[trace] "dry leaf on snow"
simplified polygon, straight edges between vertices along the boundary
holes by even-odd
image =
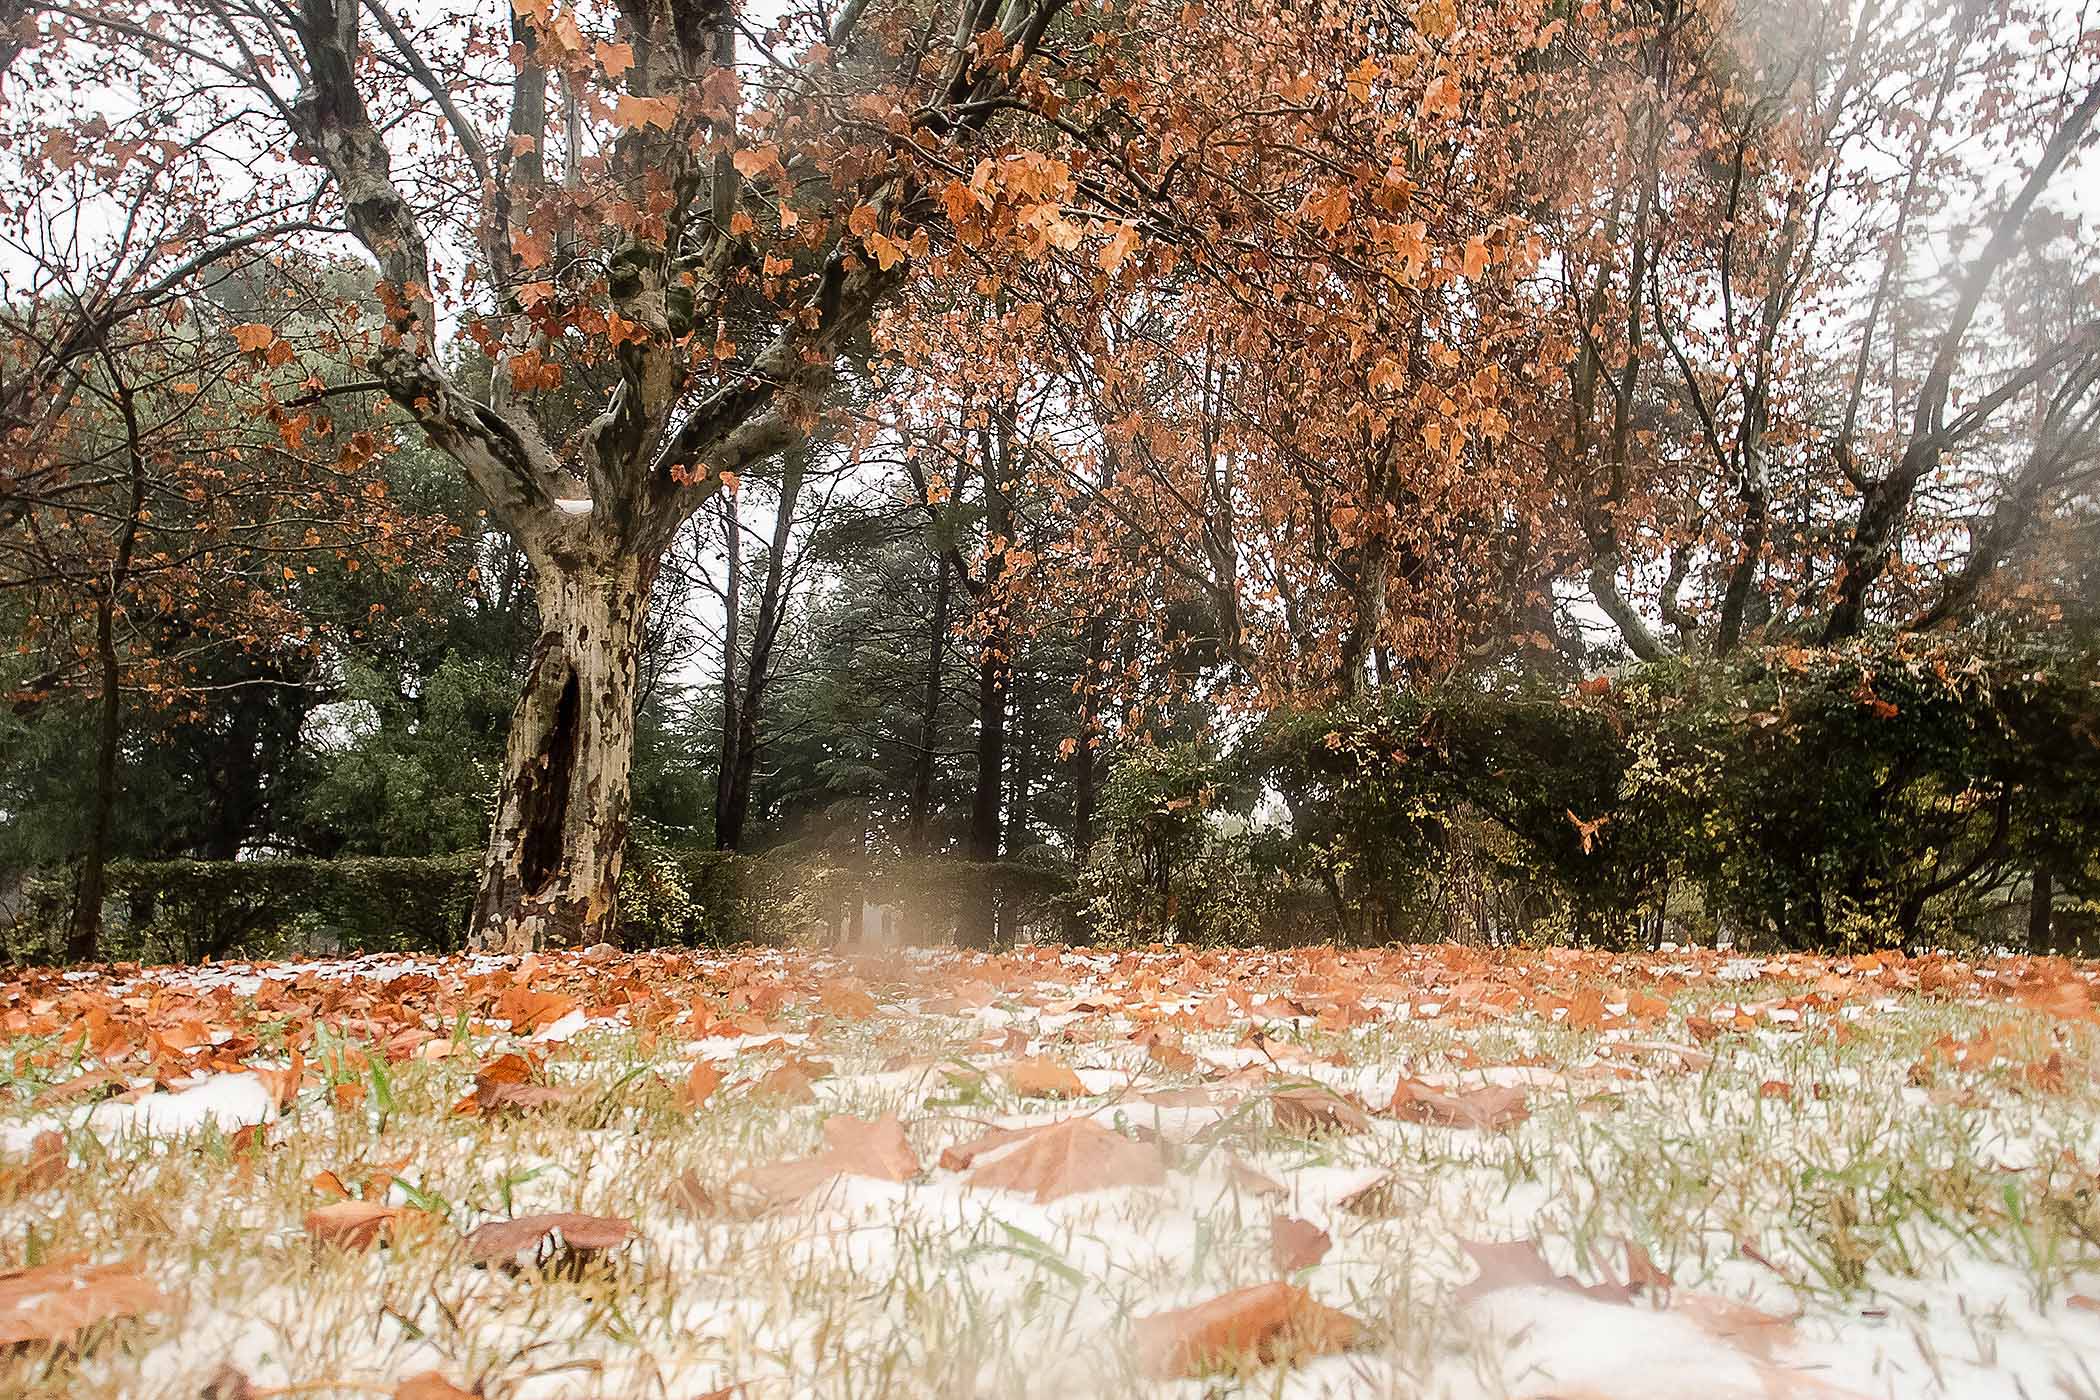
[[[695,1170],[687,1168],[665,1193],[668,1202],[683,1213],[695,1219],[710,1219],[721,1212],[720,1204]]]
[[[744,1170],[730,1181],[739,1208],[751,1211],[776,1209],[804,1199],[842,1175],[856,1175],[901,1182],[916,1176],[921,1168],[894,1113],[871,1122],[836,1114],[823,1124],[828,1150],[811,1158],[783,1162]]]
[[[1236,1154],[1230,1154],[1227,1161],[1226,1179],[1235,1190],[1244,1191],[1257,1196],[1283,1197],[1289,1194],[1284,1185],[1249,1165]]]
[[[29,1107],[39,1109],[85,1097],[100,1095],[103,1091],[120,1092],[128,1087],[128,1080],[108,1068],[101,1068],[81,1074],[43,1090],[31,1098]]]
[[[1040,1130],[1040,1126],[1014,1129],[994,1129],[966,1143],[952,1145],[944,1149],[938,1159],[938,1165],[945,1170],[957,1171],[966,1170],[978,1157],[1024,1140]]]
[[[1386,1112],[1404,1121],[1470,1129],[1499,1129],[1523,1122],[1530,1115],[1525,1091],[1519,1087],[1490,1085],[1446,1093],[1414,1079],[1400,1078]]]
[[[1369,1127],[1369,1120],[1360,1108],[1333,1090],[1320,1085],[1298,1085],[1277,1091],[1270,1097],[1277,1129],[1312,1134],[1331,1132],[1360,1132]]]
[[[1792,1340],[1794,1318],[1770,1313],[1738,1301],[1711,1294],[1680,1294],[1672,1300],[1671,1310],[1687,1317],[1710,1335],[1764,1361],[1770,1362],[1776,1349]]]
[[[1386,1173],[1336,1199],[1336,1205],[1346,1213],[1368,1220],[1380,1220],[1393,1218],[1401,1212],[1403,1201],[1400,1179],[1394,1173]]]
[[[1279,1274],[1287,1275],[1316,1264],[1330,1251],[1332,1241],[1328,1233],[1308,1221],[1288,1216],[1277,1216],[1272,1219],[1270,1227],[1272,1263]]]
[[[1673,1278],[1656,1264],[1645,1248],[1629,1240],[1621,1242],[1626,1262],[1626,1281],[1614,1279],[1608,1268],[1601,1269],[1603,1282],[1587,1285],[1554,1271],[1541,1254],[1536,1239],[1494,1244],[1460,1241],[1461,1248],[1480,1267],[1480,1275],[1457,1292],[1454,1301],[1462,1305],[1501,1288],[1533,1286],[1557,1289],[1611,1304],[1630,1304],[1638,1293],[1662,1294],[1675,1287]],[[1760,1325],[1771,1316],[1719,1299],[1707,1299],[1707,1312],[1716,1322],[1744,1328]],[[1743,1308],[1742,1315],[1728,1316],[1727,1308]],[[1686,1295],[1687,1302],[1705,1295]],[[1697,1307],[1680,1309],[1696,1313]]]
[[[680,1101],[687,1110],[697,1110],[711,1098],[722,1082],[723,1077],[720,1070],[712,1061],[702,1059],[695,1062],[682,1087]]]
[[[309,1211],[304,1221],[306,1233],[317,1243],[331,1244],[350,1251],[361,1251],[390,1236],[395,1222],[402,1213],[401,1209],[370,1200],[347,1199],[328,1204]]]
[[[815,1099],[813,1084],[815,1079],[828,1072],[830,1066],[812,1061],[792,1061],[778,1067],[747,1085],[748,1097],[786,1104],[811,1104]]]
[[[1083,1097],[1086,1092],[1083,1084],[1069,1067],[1050,1059],[1038,1057],[1014,1061],[999,1067],[998,1072],[1015,1094],[1024,1097]]]
[[[1189,1377],[1247,1365],[1294,1361],[1343,1349],[1355,1343],[1361,1328],[1354,1318],[1316,1302],[1306,1290],[1281,1282],[1241,1289],[1193,1307],[1135,1319],[1134,1330],[1139,1367],[1148,1375],[1160,1378]]]
[[[482,1393],[479,1389],[467,1390],[454,1385],[438,1372],[428,1371],[411,1377],[398,1384],[392,1392],[392,1400],[481,1400]]]
[[[1157,1185],[1165,1180],[1165,1165],[1156,1146],[1134,1141],[1083,1117],[1066,1119],[1028,1132],[1009,1153],[975,1167],[967,1181],[973,1187],[1027,1191],[1041,1204],[1070,1195],[1118,1187]]]
[[[36,1134],[32,1142],[27,1160],[19,1166],[9,1166],[0,1173],[0,1185],[10,1198],[41,1191],[59,1182],[69,1171],[70,1154],[65,1135],[49,1130]]]
[[[222,1363],[199,1393],[198,1400],[258,1400],[257,1390],[245,1374],[229,1363]]]
[[[534,1263],[543,1265],[561,1259],[578,1262],[625,1244],[636,1232],[631,1220],[576,1213],[547,1213],[485,1223],[465,1236],[468,1255],[475,1263],[517,1265],[522,1255],[532,1254]]]
[[[921,1166],[896,1115],[888,1114],[870,1122],[845,1115],[835,1115],[825,1120],[823,1130],[830,1149],[824,1155],[840,1163],[840,1171],[892,1181],[905,1181],[919,1174]]]
[[[135,1264],[89,1265],[77,1259],[0,1273],[0,1347],[28,1343],[68,1343],[82,1330],[105,1320],[134,1316],[158,1307],[164,1300],[160,1290],[139,1273]]]

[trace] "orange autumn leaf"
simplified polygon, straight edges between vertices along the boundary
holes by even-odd
[[[392,1392],[392,1400],[481,1400],[482,1393],[479,1389],[467,1390],[454,1385],[438,1372],[428,1371],[412,1376],[396,1385]]]
[[[1319,1303],[1304,1289],[1278,1282],[1241,1289],[1189,1308],[1137,1318],[1133,1325],[1139,1369],[1149,1376],[1164,1379],[1201,1376],[1215,1372],[1299,1360],[1346,1349],[1358,1340],[1362,1327],[1353,1317]]]
[[[615,105],[615,122],[622,127],[633,130],[651,127],[668,131],[676,121],[679,109],[679,102],[673,98],[648,98],[622,94]]]
[[[680,1102],[687,1110],[696,1110],[702,1106],[712,1097],[723,1081],[723,1074],[712,1061],[702,1059],[695,1062],[680,1091]]]
[[[776,1209],[807,1198],[841,1176],[860,1176],[901,1183],[919,1174],[920,1165],[894,1113],[872,1121],[836,1114],[823,1123],[827,1150],[813,1157],[746,1169],[730,1181],[731,1194],[742,1197],[740,1207],[754,1211]]]
[[[1033,1195],[1039,1204],[1071,1195],[1128,1186],[1158,1185],[1165,1180],[1165,1165],[1156,1147],[1120,1135],[1087,1118],[1071,1118],[1027,1132],[1009,1152],[975,1166],[967,1182],[972,1187],[1021,1191]]]
[[[1367,1129],[1370,1121],[1360,1108],[1336,1092],[1322,1085],[1294,1085],[1279,1090],[1271,1096],[1271,1106],[1278,1130],[1314,1135],[1333,1132],[1352,1133]]]
[[[1330,1250],[1332,1241],[1327,1232],[1307,1221],[1287,1216],[1278,1216],[1272,1219],[1270,1229],[1270,1246],[1272,1263],[1278,1273],[1287,1275],[1318,1263]]]
[[[305,1232],[318,1244],[330,1244],[349,1251],[361,1251],[388,1238],[402,1210],[376,1201],[347,1199],[320,1206],[309,1212],[305,1219]]]
[[[1070,1068],[1053,1060],[1038,1057],[1014,1061],[999,1067],[997,1072],[1014,1093],[1022,1097],[1082,1097],[1087,1093],[1082,1083]]]
[[[536,1263],[550,1262],[556,1258],[577,1259],[607,1252],[627,1242],[637,1233],[632,1222],[623,1218],[574,1213],[545,1213],[486,1223],[469,1232],[465,1241],[469,1258],[478,1263],[517,1264],[523,1255],[532,1254]]]
[[[161,1291],[141,1274],[135,1264],[89,1265],[77,1259],[0,1273],[0,1347],[26,1343],[69,1344],[84,1330],[104,1321],[140,1315],[158,1308],[164,1300]]]
[[[1404,1076],[1398,1083],[1385,1112],[1404,1121],[1451,1127],[1495,1130],[1523,1122],[1529,1115],[1526,1093],[1519,1087],[1490,1085],[1446,1093]]]

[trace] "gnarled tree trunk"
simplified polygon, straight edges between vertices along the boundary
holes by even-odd
[[[564,560],[535,579],[542,626],[513,722],[468,943],[476,951],[519,952],[604,938],[615,928],[617,884],[628,826],[639,652],[658,560],[652,556],[623,555],[607,559]]]

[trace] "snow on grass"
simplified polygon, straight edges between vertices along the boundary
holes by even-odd
[[[1367,954],[1026,951],[1001,960],[917,950],[874,963],[792,951],[385,960],[133,972],[96,981],[28,972],[6,990],[2,1143],[19,1163],[40,1131],[66,1134],[64,1174],[0,1191],[5,1265],[133,1259],[170,1297],[163,1309],[0,1358],[0,1394],[193,1397],[223,1367],[300,1394],[380,1394],[426,1370],[493,1397],[738,1396],[1585,1397],[2100,1397],[2100,1119],[2090,970],[2066,965],[1529,953],[1410,949]],[[1275,1279],[1268,1224],[1281,1213],[1326,1230],[1333,1248],[1291,1281],[1363,1325],[1354,1349],[1223,1377],[1157,1380],[1136,1368],[1131,1321]],[[944,1148],[1077,1114],[1159,1147],[1165,1182],[1039,1200],[937,1165]],[[740,1172],[824,1152],[829,1115],[897,1116],[924,1170],[904,1182],[847,1174],[769,1212],[738,1207]],[[473,1264],[461,1241],[478,1224],[544,1211],[632,1219],[631,1245],[514,1274]],[[1448,1094],[1520,1087],[1530,1116],[1497,1132],[1404,1121],[1384,1111],[1403,1077]],[[309,1237],[306,1213],[366,1183],[401,1212],[384,1247],[348,1251]],[[561,1094],[517,1113],[463,1114],[478,1069],[516,1050]],[[1323,1131],[1276,1113],[1275,1092],[1319,1083],[1369,1110],[1355,1130]],[[1032,1055],[1072,1068],[1085,1096],[1019,1099],[996,1067]],[[1539,1276],[1484,1280],[1466,1245],[1536,1241]],[[753,1083],[790,1062],[808,1074],[807,1103],[758,1097]],[[695,1109],[682,1091],[694,1060],[717,1062],[726,1081]],[[77,1103],[55,1089],[107,1064],[122,1080]],[[272,1071],[296,1053],[305,1073],[281,1116]],[[1627,1290],[1629,1244],[1672,1282]]]

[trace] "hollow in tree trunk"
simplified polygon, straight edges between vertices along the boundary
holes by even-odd
[[[657,560],[630,555],[606,560],[572,561],[539,572],[536,583],[542,625],[514,719],[468,944],[476,951],[512,952],[609,940],[617,930],[616,890],[628,825],[638,659]]]

